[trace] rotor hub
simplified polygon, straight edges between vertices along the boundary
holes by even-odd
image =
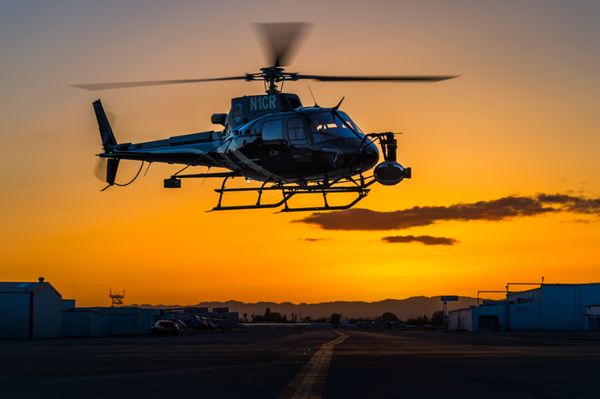
[[[266,67],[260,68],[260,72],[252,74],[248,73],[244,76],[246,81],[254,81],[263,80],[265,83],[266,94],[276,94],[280,92],[282,88],[278,87],[278,83],[282,83],[287,80],[291,80],[293,81],[298,79],[298,73],[287,73],[283,67],[275,66]]]

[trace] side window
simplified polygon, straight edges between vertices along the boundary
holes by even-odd
[[[275,120],[273,121],[269,121],[265,122],[262,126],[262,137],[264,141],[283,140],[282,124],[280,120]]]
[[[294,117],[288,120],[287,127],[288,137],[291,143],[296,144],[307,144],[308,142],[305,130],[304,124],[301,118]]]

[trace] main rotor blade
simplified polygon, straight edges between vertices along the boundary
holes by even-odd
[[[455,78],[460,75],[411,75],[389,76],[337,76],[311,75],[297,74],[293,76],[292,80],[308,79],[313,80],[327,82],[359,82],[363,81],[368,82],[378,82],[376,81],[385,82],[436,82]]]
[[[254,24],[263,37],[263,45],[270,57],[269,64],[278,67],[288,65],[289,59],[306,31],[310,24],[303,22],[288,22],[284,23],[268,23]]]
[[[246,76],[234,76],[232,77],[209,78],[199,79],[192,79],[170,80],[148,81],[126,82],[97,83],[85,84],[78,84],[70,85],[74,87],[87,90],[101,90],[126,88],[152,86],[176,84],[204,82],[219,81],[240,80],[246,80]]]

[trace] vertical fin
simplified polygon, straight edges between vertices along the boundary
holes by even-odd
[[[106,182],[110,185],[114,185],[119,164],[119,159],[115,159],[111,158],[107,160],[106,178]]]
[[[117,142],[107,117],[100,100],[93,101],[93,106],[97,121],[102,142],[104,151],[108,152],[117,145]],[[119,164],[119,159],[115,158],[108,158],[106,166],[106,181],[108,185],[105,189],[115,184],[115,181]]]
[[[109,122],[100,100],[95,100],[93,104],[94,111],[96,116],[103,145],[105,151],[117,144],[116,140]]]

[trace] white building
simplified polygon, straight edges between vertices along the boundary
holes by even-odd
[[[61,336],[61,294],[50,284],[40,277],[38,282],[0,282],[0,316],[3,320],[0,324],[0,338],[9,339],[53,338]]]
[[[538,288],[525,291],[508,293],[506,300],[489,302],[482,305],[453,311],[449,313],[448,325],[450,330],[465,330],[469,331],[486,330],[593,330],[598,331],[600,327],[600,283],[588,284],[543,284]]]

